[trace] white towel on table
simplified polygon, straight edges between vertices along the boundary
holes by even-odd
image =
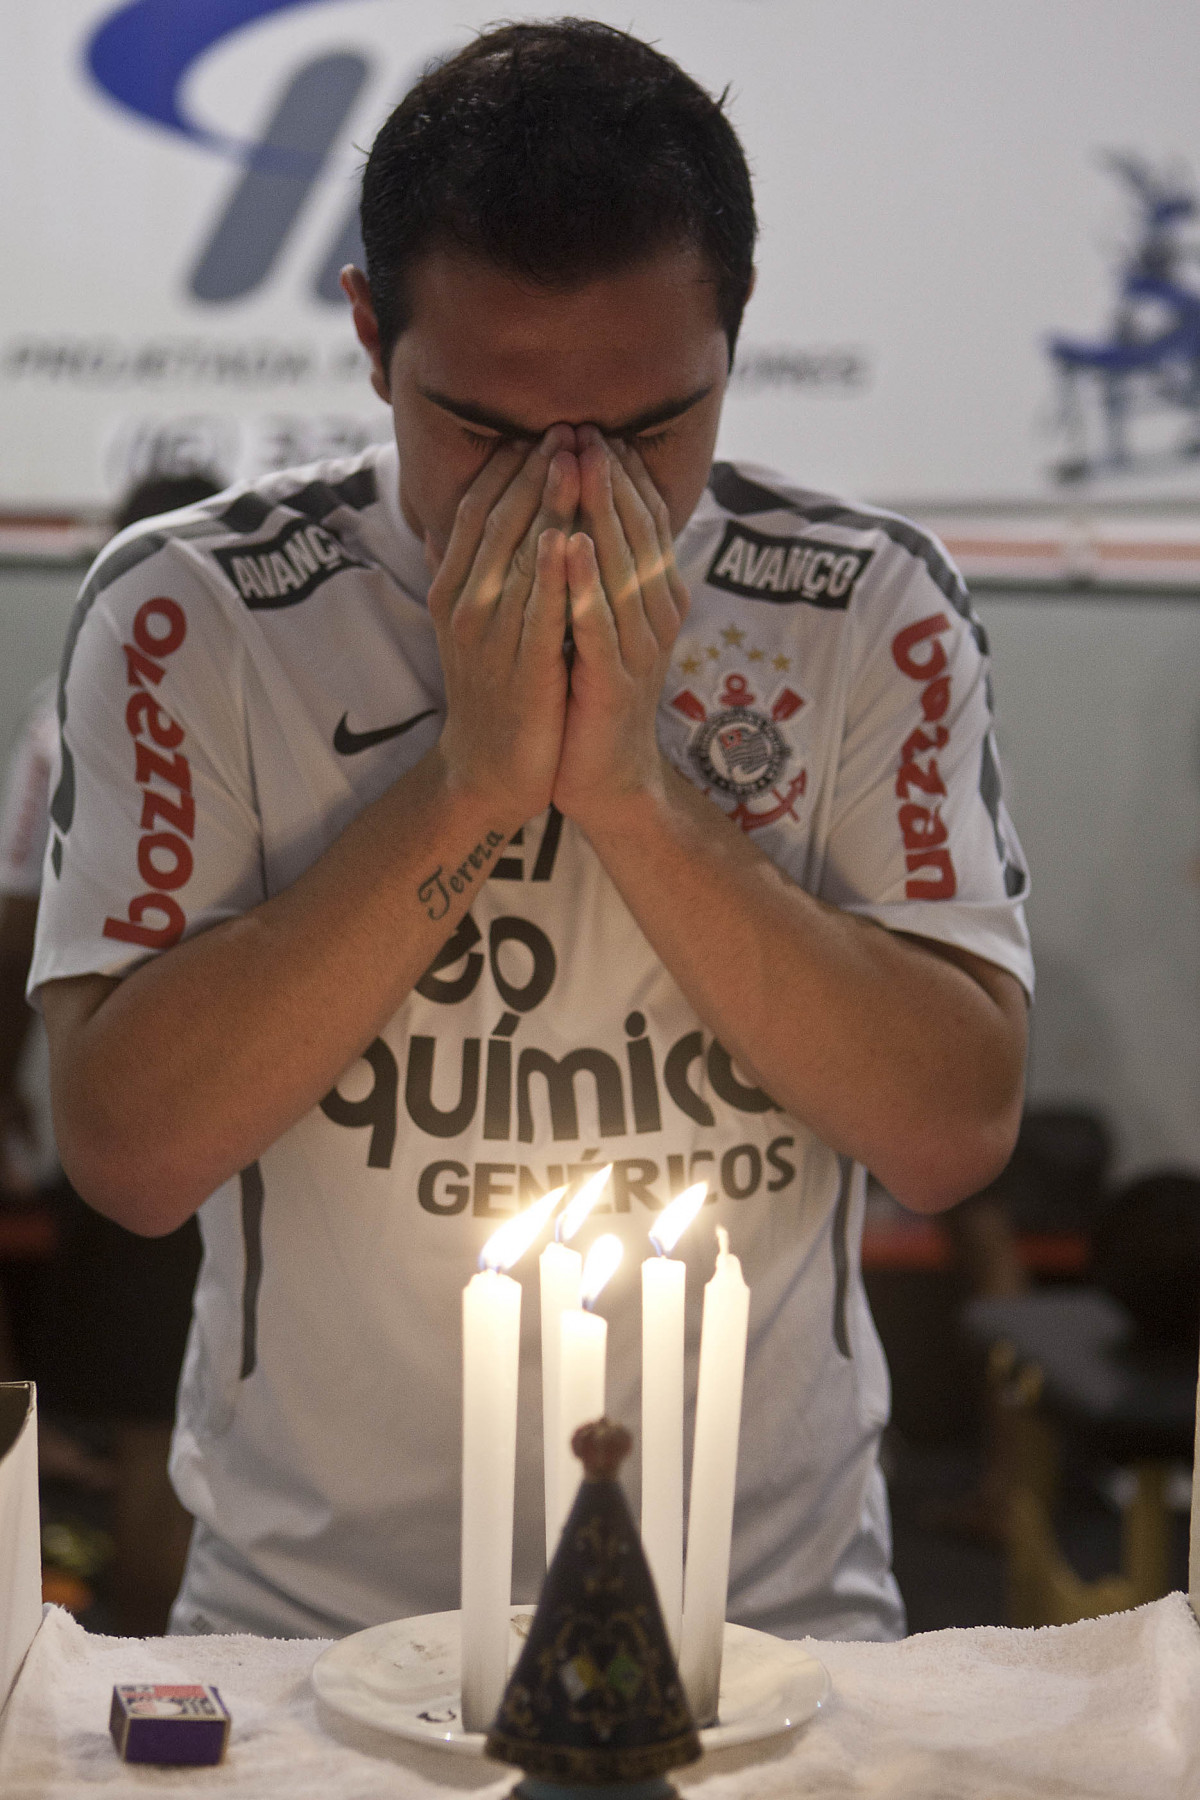
[[[834,1690],[818,1718],[800,1732],[755,1748],[713,1756],[673,1778],[691,1800],[1200,1800],[1200,1630],[1183,1596],[1173,1595],[1129,1613],[1037,1632],[984,1628],[923,1634],[895,1644],[809,1643],[830,1671]],[[431,1800],[450,1794],[500,1800],[516,1777],[496,1766],[379,1740],[380,1756],[346,1746],[321,1728],[308,1675],[324,1643],[234,1636],[135,1640],[89,1636],[63,1611],[50,1607],[22,1672],[0,1735],[0,1794],[7,1800],[127,1800],[155,1791],[236,1800]],[[106,1728],[112,1685],[132,1681],[205,1681],[218,1686],[234,1719],[230,1750],[221,1767],[197,1771],[125,1767],[117,1757]]]
[[[326,1641],[267,1639],[246,1635],[128,1639],[88,1634],[61,1608],[50,1607],[27,1659],[0,1732],[0,1795],[5,1800],[141,1800],[150,1793],[231,1800],[431,1800],[463,1791],[460,1777],[467,1772],[467,1791],[487,1800],[504,1794],[512,1782],[497,1764],[464,1761],[405,1747],[402,1765],[346,1747],[319,1727],[310,1670]],[[217,1767],[168,1769],[121,1763],[108,1730],[112,1687],[126,1683],[209,1683],[216,1686],[233,1720],[226,1761]]]
[[[1067,1626],[1027,1630],[996,1628],[954,1629],[921,1634],[893,1644],[807,1642],[806,1647],[824,1662],[832,1678],[832,1694],[820,1716],[785,1757],[743,1772],[709,1776],[679,1783],[699,1800],[916,1800],[1200,1800],[1200,1629],[1184,1596],[1176,1593],[1139,1609]]]

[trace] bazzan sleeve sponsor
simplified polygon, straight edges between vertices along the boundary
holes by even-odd
[[[948,794],[934,754],[948,747],[951,731],[943,722],[950,707],[951,687],[946,650],[938,638],[951,629],[951,621],[944,612],[918,620],[897,633],[892,644],[892,657],[902,674],[921,685],[921,706],[924,724],[913,730],[902,744],[895,787],[900,802],[898,818],[910,878],[905,885],[906,898],[914,900],[951,900],[957,892],[957,876],[948,843],[949,833],[938,802]]]
[[[124,718],[135,749],[135,779],[143,791],[136,869],[146,888],[130,900],[125,918],[107,916],[102,928],[105,937],[160,951],[180,941],[187,919],[175,892],[186,885],[192,874],[195,812],[190,763],[182,748],[186,732],[150,691],[164,679],[165,661],[181,647],[188,631],[184,610],[173,598],[158,596],[145,601],[134,617],[131,643],[122,644],[130,692]]]

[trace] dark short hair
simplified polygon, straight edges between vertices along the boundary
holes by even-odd
[[[693,246],[705,258],[714,279],[717,312],[732,356],[752,277],[756,221],[747,161],[722,105],[666,56],[629,34],[592,20],[565,19],[497,27],[425,73],[380,129],[363,173],[361,218],[368,277],[385,364],[408,321],[406,276],[416,260],[435,247],[454,246],[542,286],[565,289],[622,270],[669,245]]]

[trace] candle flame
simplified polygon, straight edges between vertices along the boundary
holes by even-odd
[[[649,1233],[650,1240],[659,1255],[667,1255],[674,1248],[682,1234],[697,1215],[707,1196],[707,1181],[701,1181],[685,1189],[662,1211]]]
[[[584,1308],[590,1311],[602,1290],[621,1262],[623,1255],[623,1244],[615,1234],[609,1233],[601,1236],[590,1247],[584,1265],[582,1279],[582,1300]]]
[[[479,1258],[479,1268],[505,1272],[514,1265],[530,1246],[548,1221],[566,1190],[564,1186],[548,1192],[530,1206],[507,1221],[494,1232],[484,1245]]]
[[[575,1235],[597,1203],[612,1171],[612,1163],[600,1169],[581,1186],[561,1214],[556,1226],[556,1241],[568,1243]]]

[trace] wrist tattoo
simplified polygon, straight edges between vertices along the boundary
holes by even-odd
[[[474,882],[477,873],[483,872],[505,840],[499,833],[489,830],[484,839],[479,842],[457,868],[446,873],[441,864],[418,887],[418,898],[432,921],[439,921],[450,910],[453,895],[459,895]]]

